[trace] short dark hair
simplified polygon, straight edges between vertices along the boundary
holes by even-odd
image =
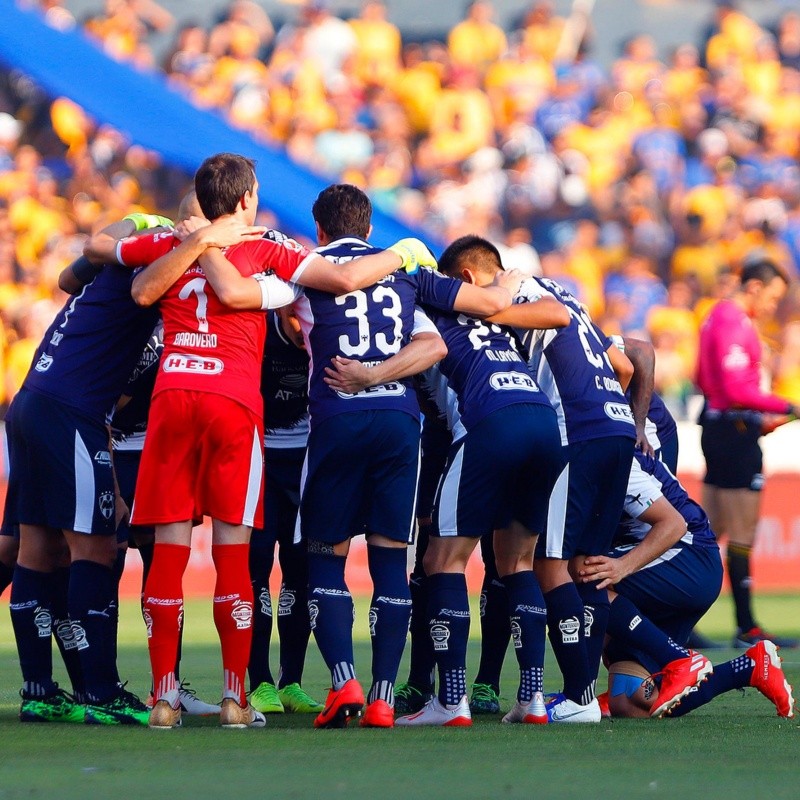
[[[456,276],[464,267],[479,271],[492,274],[503,268],[500,254],[496,246],[487,240],[476,235],[466,235],[455,240],[444,251],[438,261],[439,270],[447,275]]]
[[[349,184],[334,184],[326,188],[319,194],[312,207],[312,214],[315,221],[326,235],[333,240],[348,236],[354,236],[364,239],[368,237],[370,231],[372,208],[369,198],[361,189]]]
[[[206,159],[197,171],[194,180],[198,203],[206,218],[212,221],[220,217],[233,213],[240,199],[247,193],[252,191],[255,184],[255,161],[241,155],[230,153],[218,153]]]
[[[787,277],[779,267],[771,260],[765,258],[761,258],[748,263],[746,263],[742,270],[741,277],[741,284],[743,288],[750,281],[757,280],[766,285],[770,283],[777,277],[781,278],[785,283],[788,283]]]

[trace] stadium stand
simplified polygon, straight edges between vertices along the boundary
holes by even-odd
[[[340,19],[323,0],[300,4],[280,27],[255,2],[234,2],[216,25],[177,25],[170,14],[151,0],[101,3],[80,23],[60,0],[25,3],[40,8],[48,25],[61,31],[79,26],[100,50],[156,83],[165,80],[196,108],[216,111],[231,124],[326,180],[350,181],[366,189],[377,207],[407,226],[424,228],[435,243],[473,232],[501,244],[506,261],[558,279],[576,293],[608,331],[650,337],[658,353],[657,387],[674,410],[684,415],[692,384],[698,325],[715,300],[729,294],[745,261],[768,254],[794,279],[800,264],[800,176],[797,129],[800,118],[800,14],[790,9],[764,27],[729,3],[709,4],[709,31],[666,55],[642,29],[608,68],[592,58],[592,26],[554,14],[552,2],[533,2],[515,27],[494,22],[492,3],[476,2],[443,41],[406,41],[382,2],[367,2],[353,19]],[[0,130],[0,312],[4,328],[5,400],[14,390],[34,342],[61,299],[53,278],[79,248],[83,236],[132,207],[169,211],[188,180],[172,158],[158,158],[157,148],[129,147],[124,137],[63,96],[51,97],[12,66],[2,74]],[[800,399],[797,295],[794,287],[775,322],[762,333],[774,352],[775,387],[793,400]],[[172,45],[161,60],[149,42],[156,36],[172,36]]]

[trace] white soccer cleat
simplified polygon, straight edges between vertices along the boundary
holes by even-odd
[[[597,723],[601,721],[601,712],[599,704],[596,698],[586,705],[581,705],[565,698],[548,709],[548,715],[549,721],[555,723]]]
[[[536,692],[529,703],[524,704],[517,701],[510,711],[503,718],[502,723],[547,724],[548,720],[548,716],[542,692]]]
[[[207,703],[199,699],[195,691],[189,688],[188,682],[182,682],[179,687],[178,692],[178,696],[180,704],[180,708],[185,714],[193,716],[214,716],[219,714],[221,710],[220,705]]]
[[[423,706],[422,710],[414,714],[402,716],[395,720],[395,726],[435,726],[458,727],[471,726],[472,722],[467,695],[465,694],[457,705],[451,706],[442,704],[435,695]]]

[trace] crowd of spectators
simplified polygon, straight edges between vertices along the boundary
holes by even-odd
[[[717,2],[707,36],[663,55],[645,32],[624,43],[619,57],[607,70],[591,58],[591,21],[556,16],[551,2],[534,2],[511,31],[494,24],[491,2],[473,1],[445,41],[405,42],[380,0],[367,0],[358,15],[346,21],[332,14],[325,0],[299,2],[292,20],[276,28],[263,9],[251,0],[234,0],[215,26],[184,25],[178,31],[171,15],[151,0],[105,0],[89,18],[76,22],[59,0],[31,0],[57,28],[79,25],[108,54],[141,70],[162,71],[170,85],[200,107],[220,110],[235,125],[284,148],[292,159],[332,179],[361,185],[379,207],[446,240],[473,232],[500,244],[507,264],[558,279],[579,296],[606,331],[651,338],[657,353],[657,386],[679,414],[692,387],[699,323],[715,299],[729,295],[746,260],[768,255],[796,282],[800,266],[800,11],[788,10],[767,30],[728,2]],[[53,281],[91,230],[137,206],[169,212],[188,177],[161,165],[155,155],[129,146],[117,132],[94,123],[68,99],[46,100],[24,77],[10,73],[2,80],[0,126],[0,318],[4,324],[5,400],[18,384],[39,334],[61,299]],[[793,287],[778,320],[762,332],[773,354],[775,389],[800,403],[800,301]],[[171,31],[174,38],[166,57],[157,60],[149,42],[152,31]]]

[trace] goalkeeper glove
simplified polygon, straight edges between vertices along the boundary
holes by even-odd
[[[421,265],[435,269],[437,268],[437,263],[434,257],[428,248],[421,240],[414,238],[405,238],[400,240],[390,247],[388,249],[400,257],[402,262],[401,267],[411,274],[415,273]]]

